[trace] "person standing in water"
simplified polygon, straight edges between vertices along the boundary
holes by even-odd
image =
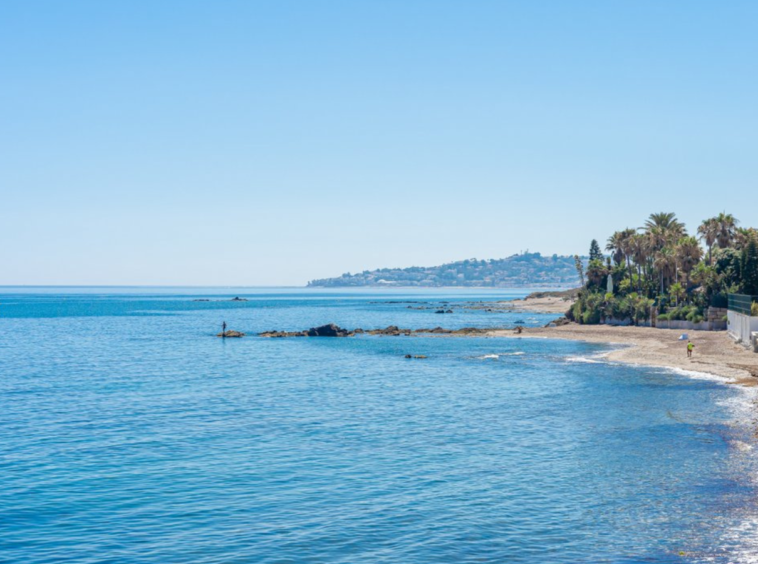
[[[690,358],[692,357],[692,353],[694,348],[694,344],[690,341],[688,341],[687,346],[687,357]]]
[[[225,337],[227,326],[227,325],[225,321],[222,324],[222,337],[226,338]]]

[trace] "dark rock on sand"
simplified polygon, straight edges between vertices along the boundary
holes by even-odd
[[[563,316],[552,321],[546,325],[544,326],[547,327],[556,327],[571,324],[570,320],[564,316]]]

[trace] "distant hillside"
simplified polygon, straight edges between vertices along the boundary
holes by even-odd
[[[391,269],[387,268],[354,274],[346,273],[339,277],[315,280],[308,283],[309,287],[401,286],[432,287],[456,286],[465,287],[577,287],[580,283],[573,257],[553,255],[545,258],[539,253],[525,253],[502,259],[482,260],[470,259],[432,267],[413,267],[401,269]],[[583,258],[583,264],[587,264],[587,258]]]

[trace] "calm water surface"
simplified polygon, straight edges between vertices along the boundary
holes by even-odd
[[[547,340],[425,337],[358,337],[347,339],[222,340],[214,337],[222,321],[249,334],[270,329],[300,329],[332,321],[346,327],[436,327],[542,325],[553,316],[467,311],[444,315],[409,308],[472,300],[511,299],[520,292],[431,291],[339,292],[291,290],[155,289],[0,289],[0,562],[35,564],[60,563],[522,563],[755,562],[758,544],[752,394],[710,379],[597,361],[605,346]],[[405,353],[428,355],[426,360],[405,360]],[[237,295],[250,301],[230,302]]]

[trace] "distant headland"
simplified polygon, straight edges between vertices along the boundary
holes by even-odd
[[[366,286],[383,287],[485,287],[513,288],[524,287],[574,287],[580,284],[580,279],[577,269],[577,257],[556,255],[544,256],[539,253],[526,252],[501,259],[482,260],[470,259],[429,267],[389,268],[378,269],[354,274],[346,273],[338,277],[313,280],[308,283],[308,287],[362,287]],[[583,265],[588,262],[588,257],[580,258]]]

